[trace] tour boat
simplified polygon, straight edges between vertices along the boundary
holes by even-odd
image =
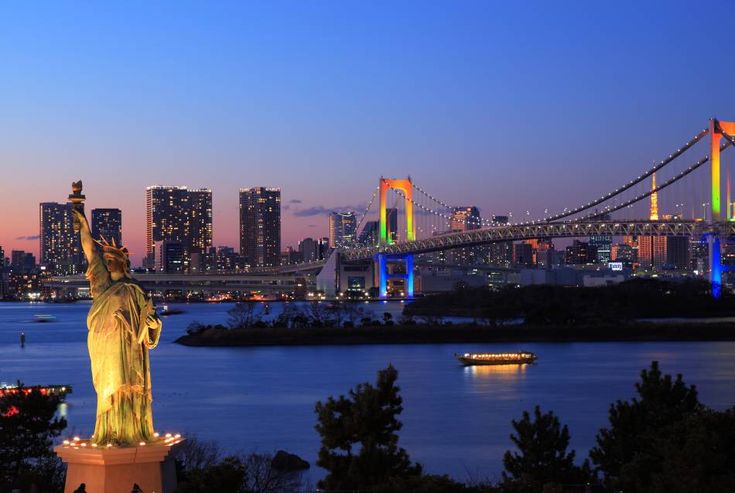
[[[455,358],[465,365],[496,365],[519,364],[529,364],[534,362],[538,358],[534,353],[528,352],[510,352],[508,353],[462,353],[464,354],[455,353]]]
[[[0,383],[0,397],[21,392],[27,394],[31,392],[32,390],[37,389],[44,395],[64,395],[72,392],[72,387],[69,385],[54,385],[38,386],[36,385],[19,387],[18,385],[9,385],[4,383]]]

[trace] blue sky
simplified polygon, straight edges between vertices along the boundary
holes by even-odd
[[[0,4],[0,208],[0,246],[35,250],[36,243],[15,238],[37,234],[37,203],[64,199],[72,179],[84,178],[89,206],[115,206],[123,208],[126,241],[134,252],[142,251],[145,185],[176,184],[211,187],[215,195],[215,243],[237,245],[237,189],[257,185],[282,187],[284,204],[295,200],[284,213],[284,245],[304,236],[326,235],[326,217],[315,212],[366,203],[380,176],[412,176],[416,182],[449,202],[477,205],[485,212],[556,209],[588,200],[635,175],[706,126],[709,116],[735,120],[735,69],[728,55],[735,23],[726,3],[705,6],[690,2],[390,2],[306,2],[22,2]]]

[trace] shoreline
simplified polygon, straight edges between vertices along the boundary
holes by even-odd
[[[299,329],[277,328],[226,329],[222,328],[207,328],[196,334],[187,334],[176,339],[174,343],[194,347],[246,347],[269,346],[312,346],[390,344],[498,343],[517,342],[521,343],[540,342],[641,342],[668,341],[735,341],[735,323],[730,322],[692,323],[639,323],[596,326],[528,326],[494,327],[469,324],[445,325],[413,325],[375,326],[355,328],[307,328]]]

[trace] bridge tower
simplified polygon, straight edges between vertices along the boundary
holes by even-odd
[[[389,245],[397,241],[393,235],[397,231],[391,231],[388,215],[387,202],[387,190],[394,189],[400,191],[404,198],[406,222],[406,236],[405,241],[411,241],[416,240],[413,217],[413,204],[412,199],[413,185],[410,177],[405,179],[393,179],[381,177],[379,183],[379,245]],[[393,279],[402,279],[405,284],[405,296],[411,298],[414,294],[413,254],[387,255],[383,253],[379,253],[375,256],[377,281],[380,297],[385,299],[388,295],[388,282]],[[396,264],[403,264],[404,269],[398,269]],[[391,267],[402,272],[397,274]]]
[[[725,210],[723,215],[721,204],[722,185],[721,178],[720,145],[724,133],[730,136],[735,135],[735,122],[727,122],[710,119],[709,130],[711,138],[710,160],[711,164],[711,230],[708,237],[710,272],[710,281],[712,285],[712,293],[715,298],[719,298],[721,294],[721,289],[723,268],[721,262],[720,228],[721,223],[733,220],[730,204],[725,204]]]

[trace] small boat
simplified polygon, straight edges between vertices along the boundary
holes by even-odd
[[[534,363],[537,357],[534,353],[528,352],[510,352],[508,353],[462,353],[464,354],[455,353],[455,358],[465,365],[497,365],[520,364],[529,364]]]
[[[160,313],[161,316],[165,316],[181,314],[185,312],[184,311],[180,309],[175,308],[171,308],[167,305],[164,305]]]
[[[45,323],[52,322],[56,320],[56,318],[54,315],[46,314],[37,314],[33,316],[36,323]]]
[[[29,386],[9,385],[3,382],[0,385],[0,397],[13,394],[21,393],[28,394],[32,391],[37,389],[42,395],[59,395],[63,396],[72,392],[72,387],[69,385],[48,385],[44,386],[34,385]]]

